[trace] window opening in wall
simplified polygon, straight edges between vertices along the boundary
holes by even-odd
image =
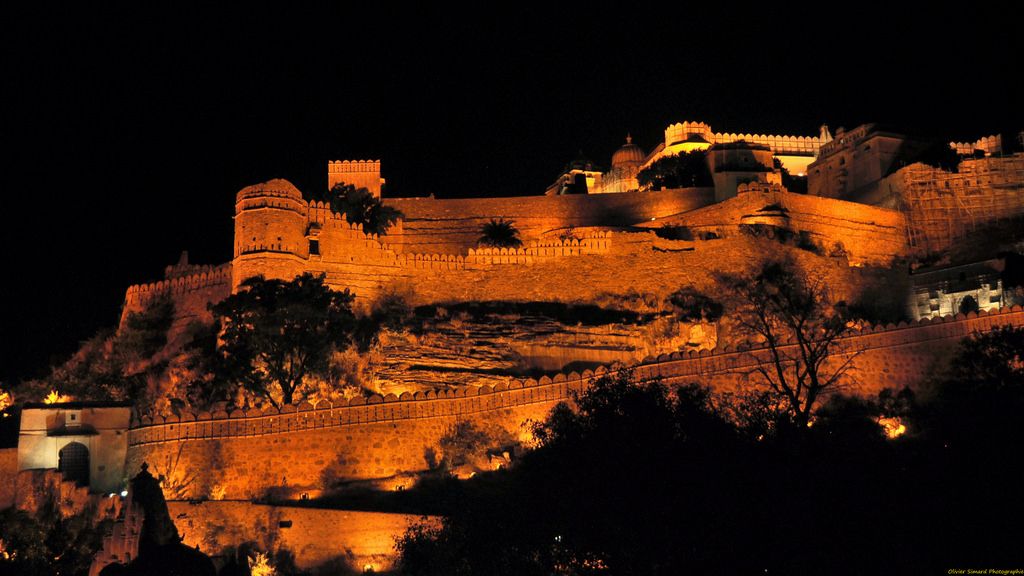
[[[320,255],[320,248],[318,240],[309,240],[309,253],[312,255]]]

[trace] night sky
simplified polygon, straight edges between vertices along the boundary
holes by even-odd
[[[579,149],[605,167],[628,131],[645,150],[657,144],[667,123],[702,120],[718,131],[814,135],[823,122],[833,129],[876,120],[951,138],[967,139],[1022,126],[1019,21],[1002,12],[889,14],[878,8],[849,5],[845,19],[788,14],[778,7],[744,8],[735,3],[723,14],[689,3],[675,11],[628,7],[606,10],[482,4],[479,13],[445,13],[433,8],[392,7],[375,13],[343,7],[317,13],[211,12],[209,8],[176,3],[164,12],[138,13],[100,6],[5,15],[3,136],[6,143],[3,231],[7,257],[0,298],[0,377],[5,382],[36,375],[102,326],[115,325],[126,286],[155,280],[186,248],[196,263],[222,263],[231,257],[233,198],[238,188],[275,177],[288,178],[302,190],[325,186],[328,159],[381,158],[389,195],[453,197],[540,194]]]

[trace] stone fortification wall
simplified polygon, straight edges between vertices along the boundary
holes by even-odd
[[[648,192],[629,192],[610,194],[459,199],[407,198],[385,199],[385,203],[402,211],[405,215],[402,232],[388,235],[388,243],[398,252],[451,253],[458,254],[476,246],[481,227],[493,218],[513,219],[524,240],[538,239],[547,233],[573,227],[626,226],[691,210],[711,204],[714,200],[714,191],[710,188],[691,188]]]
[[[834,366],[854,353],[853,368],[841,386],[843,392],[864,395],[873,395],[885,388],[911,387],[920,391],[945,369],[952,353],[963,338],[1004,325],[1024,326],[1024,309],[1018,306],[979,314],[960,315],[885,326],[863,326],[856,332],[840,340],[837,354],[830,360]],[[669,383],[698,382],[710,386],[717,391],[735,391],[759,382],[753,369],[767,359],[767,350],[728,346],[718,350],[683,354],[677,353],[645,359],[637,368],[638,376],[644,379],[662,377]],[[795,344],[791,342],[782,347],[783,354],[795,353]]]
[[[276,181],[241,191],[237,207],[234,261],[211,270],[129,288],[125,300],[125,314],[140,309],[156,295],[170,294],[178,306],[176,324],[180,329],[195,319],[208,319],[207,304],[224,298],[247,277],[260,276],[289,280],[302,272],[324,273],[331,287],[352,290],[357,296],[372,299],[385,290],[396,289],[413,295],[415,303],[490,300],[581,302],[627,292],[648,292],[660,296],[687,284],[708,285],[709,270],[742,269],[754,247],[741,238],[720,242],[681,243],[658,239],[649,233],[609,235],[595,224],[685,222],[699,227],[738,226],[745,214],[760,208],[755,202],[771,203],[783,197],[791,213],[787,217],[823,237],[822,243],[853,239],[854,262],[880,260],[883,254],[894,252],[897,217],[886,211],[846,203],[820,204],[828,200],[784,194],[741,199],[691,212],[710,203],[713,191],[698,189],[594,195],[458,200],[407,199],[394,200],[409,218],[384,238],[365,234],[321,203],[303,203],[285,181]],[[525,247],[519,250],[473,249],[481,224],[494,216],[514,218],[524,231]],[[577,239],[559,240],[554,232],[573,225]],[[677,214],[690,212],[694,217],[673,219]]]
[[[404,514],[276,506],[252,503],[248,501],[208,501],[196,503],[168,501],[168,510],[187,546],[195,547],[212,556],[222,555],[245,542],[252,542],[261,551],[286,549],[294,554],[296,566],[305,571],[331,562],[333,566],[345,566],[354,573],[365,571],[369,566],[375,573],[391,569],[397,557],[394,540],[401,536],[410,525],[418,523],[437,524],[436,518]]]
[[[865,202],[896,208],[904,212],[907,216],[909,244],[926,252],[945,250],[991,222],[1024,216],[1024,153],[1009,156],[962,160],[956,173],[918,163],[903,168],[881,181],[874,196],[859,199]]]
[[[508,265],[526,266],[568,258],[590,256],[609,253],[613,240],[612,233],[604,231],[588,231],[578,234],[578,238],[562,240],[552,238],[529,241],[520,249],[472,248],[461,254],[415,253],[395,249],[392,236],[380,237],[364,234],[358,226],[351,225],[320,203],[310,203],[310,222],[318,224],[319,254],[312,254],[298,246],[278,244],[269,245],[259,244],[242,246],[232,265],[233,282],[236,286],[247,278],[259,275],[288,280],[303,272],[324,273],[329,284],[336,289],[349,289],[358,296],[373,299],[383,290],[398,285],[412,287],[414,292],[427,294],[444,293],[443,301],[457,295],[446,286],[450,280],[458,284],[481,281],[496,285],[504,276]]]
[[[551,408],[608,371],[603,368],[526,380],[509,379],[507,383],[448,391],[357,398],[347,403],[289,406],[279,411],[186,414],[165,419],[144,417],[129,433],[128,470],[134,474],[145,460],[185,488],[185,495],[193,497],[221,494],[228,498],[257,498],[276,488],[317,491],[330,480],[383,478],[427,469],[438,454],[437,442],[455,422],[466,419],[499,425],[525,439],[524,421],[544,419]],[[884,388],[922,387],[962,338],[1006,324],[1024,326],[1024,309],[1017,307],[984,314],[952,317],[881,327],[866,326],[841,341],[836,361],[843,361],[843,354],[857,354],[854,370],[844,384],[848,393],[873,394]],[[767,357],[764,349],[723,348],[719,350],[669,354],[647,359],[634,368],[641,379],[660,377],[671,383],[702,383],[720,392],[734,391],[757,384],[754,368]],[[160,470],[160,463],[176,462],[176,470]]]
[[[176,335],[181,334],[192,321],[210,321],[207,303],[218,302],[231,294],[232,265],[228,263],[216,267],[202,268],[202,272],[179,276],[153,283],[134,285],[127,289],[121,317],[122,325],[130,312],[141,312],[149,302],[161,297],[171,297],[175,305],[175,319],[169,335],[169,340],[174,341]]]
[[[353,185],[358,188],[365,187],[376,197],[380,197],[384,179],[380,177],[380,160],[341,160],[328,162],[328,189],[332,188],[336,184],[341,183]]]
[[[606,253],[537,261],[529,265],[506,266],[464,270],[456,274],[425,271],[404,278],[396,277],[391,281],[397,286],[407,281],[416,303],[435,303],[503,300],[525,302],[589,303],[609,308],[630,307],[632,298],[641,293],[658,306],[667,295],[683,286],[692,286],[699,290],[715,291],[715,272],[726,270],[737,273],[747,270],[756,260],[752,255],[789,251],[808,271],[829,273],[837,291],[848,292],[858,290],[863,280],[843,263],[830,261],[804,251],[782,246],[770,240],[741,236],[709,241],[677,241],[658,238],[652,230],[633,233],[614,233]]]
[[[12,448],[0,449],[0,510],[4,510],[14,505],[16,480],[18,473],[18,450],[16,446]]]
[[[905,218],[898,211],[834,199],[790,193],[781,188],[753,184],[742,188],[740,194],[726,201],[660,222],[647,223],[646,227],[684,225],[695,231],[713,231],[721,236],[737,235],[740,224],[765,224],[790,229],[796,232],[804,231],[828,253],[841,244],[851,265],[888,265],[894,257],[907,253]]]
[[[557,382],[511,381],[492,388],[485,386],[451,391],[354,398],[350,403],[289,406],[266,412],[202,413],[151,419],[143,418],[129,433],[128,471],[134,475],[146,461],[159,473],[169,477],[174,485],[182,487],[180,496],[192,498],[217,494],[229,499],[262,497],[277,489],[286,494],[318,491],[337,480],[382,479],[409,472],[427,470],[439,456],[438,440],[462,419],[497,424],[516,436],[526,439],[525,421],[543,419],[554,405],[568,397],[568,384],[564,375]]]

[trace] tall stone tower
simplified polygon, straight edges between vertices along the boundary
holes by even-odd
[[[380,160],[344,160],[340,161],[328,161],[328,190],[338,183],[352,184],[357,188],[367,188],[374,197],[380,198],[382,189],[385,181],[380,175]]]
[[[275,179],[267,182],[247,187],[237,193],[235,208],[235,224],[234,259],[232,269],[232,289],[236,290],[240,283],[250,277],[261,275],[270,278],[289,280],[302,273],[309,258],[310,241],[307,237],[308,219],[308,203],[303,200],[301,192],[287,180]]]

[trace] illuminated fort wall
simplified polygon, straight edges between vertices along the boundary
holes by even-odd
[[[602,226],[629,223],[651,226],[678,223],[699,228],[735,228],[745,222],[767,204],[784,202],[790,224],[814,234],[827,249],[842,240],[854,263],[884,263],[902,251],[900,215],[892,211],[826,199],[787,194],[773,187],[708,207],[713,191],[698,189],[585,196],[550,196],[519,199],[445,200],[402,200],[408,218],[385,237],[368,236],[320,203],[307,203],[290,183],[279,179],[241,191],[236,206],[234,260],[228,264],[188,274],[188,267],[174,269],[169,280],[130,287],[126,294],[124,313],[140,309],[157,295],[170,294],[177,304],[176,326],[208,317],[207,304],[224,298],[246,278],[260,275],[288,280],[304,272],[324,273],[330,285],[370,299],[393,287],[409,294],[415,303],[487,300],[591,302],[607,296],[640,291],[662,296],[684,285],[710,287],[711,269],[742,270],[759,248],[740,236],[724,241],[675,242],[658,238],[652,233],[606,232]],[[514,218],[523,229],[524,247],[518,250],[473,249],[481,225],[494,215]],[[573,226],[576,239],[557,239],[557,233]]]
[[[400,233],[388,235],[387,242],[397,250],[411,252],[463,253],[476,246],[481,227],[492,219],[502,218],[514,220],[524,240],[535,239],[572,227],[620,227],[664,217],[702,207],[715,202],[712,188],[690,188],[648,192],[625,192],[616,194],[531,196],[521,197],[458,199],[407,198],[386,199],[385,203],[402,211],[406,215]]]
[[[908,238],[912,246],[927,252],[945,250],[986,225],[1000,220],[1024,216],[1024,154],[961,160],[956,173],[918,163],[902,168],[880,182],[876,194],[859,200],[886,207],[897,208],[906,214],[909,225]]]
[[[782,187],[758,183],[741,185],[737,196],[723,202],[654,223],[646,226],[686,226],[694,232],[713,232],[720,236],[734,236],[740,233],[740,225],[765,225],[809,234],[811,239],[830,254],[840,243],[851,266],[865,265],[888,266],[894,258],[907,253],[906,220],[902,214],[893,210],[838,200],[815,197],[787,192]]]
[[[14,504],[15,494],[16,478],[18,474],[18,448],[10,448],[0,449],[0,510],[8,508]]]
[[[449,391],[358,398],[337,406],[326,403],[259,412],[203,413],[141,419],[129,433],[128,471],[134,474],[144,461],[185,489],[184,497],[201,497],[216,494],[225,499],[255,498],[275,490],[316,492],[333,480],[378,479],[425,470],[442,455],[437,442],[460,420],[497,424],[525,439],[524,421],[543,419],[554,405],[569,398],[571,390],[582,390],[607,370],[600,368],[595,372],[569,373],[533,380],[509,379],[508,383]],[[866,327],[841,340],[834,362],[843,361],[844,355],[856,354],[854,369],[843,383],[845,393],[874,394],[884,388],[921,387],[942,368],[961,338],[1005,324],[1024,326],[1024,309],[1014,307],[979,315],[972,314],[898,326]],[[701,383],[721,392],[745,389],[756,383],[755,367],[766,359],[766,350],[723,347],[719,350],[669,354],[647,359],[634,369],[642,380],[660,376],[668,383]],[[781,347],[784,354],[796,345],[789,342]]]
[[[380,479],[429,469],[441,455],[437,442],[459,421],[470,419],[479,424],[494,423],[525,440],[524,421],[544,419],[553,406],[568,396],[564,376],[559,386],[538,386],[536,382],[500,384],[493,390],[488,387],[469,387],[456,392],[419,393],[412,395],[360,398],[338,406],[304,404],[266,412],[202,413],[169,420],[144,418],[129,434],[128,471],[134,474],[144,461],[185,488],[181,496],[190,498],[222,493],[224,499],[255,498],[276,490],[280,495],[298,496],[300,492],[317,492],[335,480]]]
[[[342,160],[340,161],[329,161],[328,166],[328,189],[339,183],[354,185],[357,188],[366,188],[376,197],[380,198],[385,180],[380,177],[380,160]]]
[[[699,149],[704,149],[713,144],[723,144],[743,141],[751,144],[766,145],[792,175],[803,175],[807,173],[808,167],[814,160],[820,148],[832,140],[827,128],[822,125],[819,136],[803,136],[730,133],[715,133],[708,124],[701,122],[682,122],[669,125],[664,132],[664,142],[654,149],[645,161],[644,166],[649,165],[664,156]]]
[[[312,569],[331,562],[346,566],[355,573],[369,570],[379,572],[391,569],[396,558],[395,539],[403,535],[408,526],[419,523],[438,525],[436,518],[405,514],[276,506],[240,501],[208,501],[202,502],[168,501],[168,510],[184,540],[185,545],[195,547],[212,556],[228,553],[243,542],[253,542],[259,550],[287,550],[293,553],[297,568],[303,570]]]

